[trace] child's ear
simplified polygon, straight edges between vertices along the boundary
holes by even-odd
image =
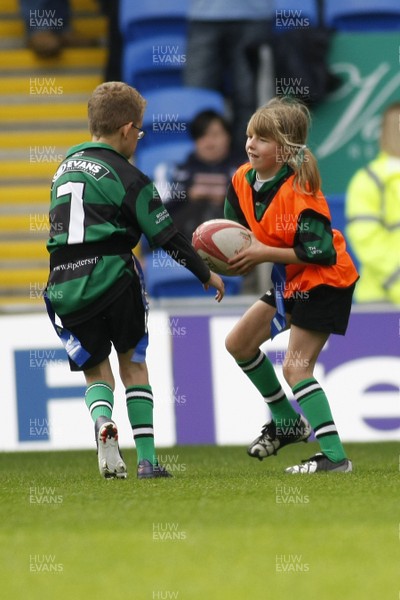
[[[126,139],[127,138],[129,133],[132,128],[132,122],[130,122],[122,126],[121,130],[122,130],[123,137]]]

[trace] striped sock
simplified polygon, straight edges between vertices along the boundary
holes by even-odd
[[[246,361],[237,361],[237,363],[242,370],[249,378],[262,395],[270,410],[277,428],[280,428],[283,434],[286,428],[292,429],[299,417],[287,398],[283,389],[276,375],[273,365],[263,352],[260,349],[257,354],[250,360]]]
[[[334,422],[327,398],[323,390],[317,381],[313,378],[309,378],[298,383],[292,388],[294,396],[301,407],[306,417],[310,423],[313,429],[322,451],[328,458],[334,462],[340,462],[346,458],[346,454],[342,445]]]
[[[105,416],[111,419],[114,402],[114,396],[112,388],[106,382],[98,381],[100,382],[95,382],[88,386],[85,395],[85,402],[90,412],[93,421],[95,422],[99,416]]]
[[[142,385],[140,386],[133,386],[126,389],[126,401],[129,420],[132,427],[133,435],[137,451],[137,461],[148,460],[153,464],[157,464],[157,459],[155,454],[153,422],[153,397],[151,385]]]

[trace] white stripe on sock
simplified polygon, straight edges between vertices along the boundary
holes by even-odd
[[[94,409],[99,407],[102,406],[109,408],[111,411],[113,408],[113,407],[111,403],[107,401],[103,400],[98,400],[100,401],[96,401],[91,404],[89,409],[91,415]]]
[[[302,397],[310,392],[315,390],[322,389],[320,385],[318,383],[314,383],[299,391],[294,393],[294,395],[297,401],[299,401]]]
[[[138,435],[148,434],[150,435],[154,435],[154,429],[151,427],[140,427],[138,428],[132,428],[134,437]]]
[[[279,389],[281,390],[275,394],[271,396],[264,396],[264,400],[267,404],[275,401],[284,397],[285,395],[283,389]]]
[[[337,433],[337,429],[334,423],[321,428],[316,431],[315,434],[317,438],[322,435],[324,434],[331,433]]]
[[[153,396],[152,392],[140,391],[132,391],[126,393],[126,400],[133,398],[142,398],[146,399],[153,400]]]
[[[254,368],[260,364],[263,360],[265,355],[260,351],[260,352],[256,359],[251,363],[246,365],[245,367],[241,366],[242,370],[245,372]]]

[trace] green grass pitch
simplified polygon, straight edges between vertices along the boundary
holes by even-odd
[[[1,477],[1,598],[17,600],[90,600],[98,598],[137,600],[176,598],[180,600],[260,600],[272,598],[303,600],[398,600],[400,591],[400,570],[399,445],[394,443],[346,444],[349,455],[354,460],[354,472],[350,474],[323,474],[312,476],[296,476],[283,473],[283,468],[317,452],[316,442],[285,448],[279,455],[260,462],[249,458],[243,447],[177,447],[158,450],[164,463],[169,462],[174,479],[140,481],[136,480],[135,453],[130,449],[123,451],[131,476],[126,480],[102,480],[98,473],[95,451],[0,453]]]

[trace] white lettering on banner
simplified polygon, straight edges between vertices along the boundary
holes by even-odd
[[[356,91],[356,93],[344,110],[341,116],[327,137],[316,149],[316,155],[318,159],[324,158],[337,151],[360,132],[364,132],[366,138],[370,137],[371,120],[374,120],[377,132],[379,128],[380,116],[383,106],[400,85],[400,72],[396,73],[392,79],[382,86],[381,82],[385,76],[392,69],[388,63],[382,63],[369,75],[362,77],[357,66],[350,63],[337,63],[332,66],[332,71],[340,75],[347,75],[347,82],[331,95],[331,101],[346,97]]]
[[[326,372],[323,353],[329,347],[325,345],[321,357],[321,361],[317,363],[314,374],[327,393],[334,417],[343,441],[365,441],[400,440],[400,427],[395,427],[400,418],[399,394],[400,386],[400,359],[395,356],[370,356],[348,361]],[[269,412],[256,389],[236,365],[232,358],[223,347],[223,340],[237,321],[235,317],[216,317],[211,319],[211,354],[212,358],[215,425],[218,444],[246,444],[257,435],[261,425],[267,421]],[[275,367],[279,379],[286,394],[291,398],[292,394],[282,375],[282,361],[287,347],[289,332],[284,332],[260,348],[268,353],[272,361],[278,363]],[[374,427],[367,421],[390,418],[393,425],[385,430]],[[393,389],[377,392],[367,390],[383,384]],[[226,373],[225,378],[217,375],[221,373]],[[243,410],[247,416],[243,420]]]
[[[0,440],[0,451],[27,450],[55,450],[71,448],[93,448],[92,424],[83,400],[84,380],[82,373],[70,373],[66,359],[59,358],[65,354],[46,315],[0,316],[0,359],[3,369],[3,415],[8,425]],[[344,441],[378,441],[400,440],[400,418],[399,401],[400,379],[400,359],[396,354],[392,337],[387,350],[393,355],[366,355],[362,340],[351,347],[343,360],[332,339],[325,347],[315,370],[315,376],[327,393],[338,428]],[[204,328],[209,325],[216,440],[218,444],[245,444],[252,440],[268,417],[268,410],[257,391],[226,350],[223,341],[240,316],[204,316]],[[188,339],[196,346],[195,334],[180,315],[174,317],[165,310],[155,310],[150,313],[150,343],[147,356],[150,373],[156,373],[152,380],[155,403],[154,424],[159,448],[177,444],[175,414],[189,416],[194,409],[190,394],[196,384],[196,377],[188,378],[189,383],[181,388],[174,384],[173,373],[180,365],[173,363],[171,327],[179,324],[182,341],[174,332],[174,344]],[[117,381],[116,388],[115,418],[119,426],[122,445],[133,447],[130,427],[126,415],[123,385]],[[285,331],[263,347],[276,365],[277,374],[286,392],[291,393],[282,376],[282,364],[289,334]],[[44,364],[30,364],[32,350],[35,357],[55,357]],[[380,314],[366,315],[373,331],[377,330]],[[118,371],[117,356],[112,352],[111,361],[113,370]],[[387,331],[397,321],[395,316],[386,321]],[[194,373],[199,374],[202,364],[199,356],[199,364],[193,366]],[[75,433],[73,441],[68,433],[72,428]],[[33,389],[33,395],[26,394],[25,389]],[[24,438],[20,433],[24,427],[26,431]],[[374,352],[374,343],[369,351]]]
[[[70,373],[65,353],[46,314],[0,316],[0,360],[2,365],[4,397],[2,403],[3,416],[8,425],[0,440],[0,451],[52,450],[93,448],[93,425],[85,405],[82,393],[77,394],[78,386],[85,386],[82,373]],[[155,373],[152,382],[154,397],[165,400],[154,404],[154,423],[157,433],[157,444],[158,448],[176,445],[174,401],[165,402],[166,389],[171,396],[174,390],[171,361],[171,339],[168,315],[166,311],[151,311],[149,318],[150,335],[151,343],[146,357],[150,372]],[[34,410],[30,396],[22,391],[17,398],[16,371],[16,354],[23,352],[19,366],[24,384],[39,377],[46,397],[43,401],[48,409],[45,420]],[[114,417],[118,424],[121,444],[129,448],[133,447],[132,433],[126,412],[124,387],[116,377]],[[30,366],[30,352],[32,348],[48,356],[50,352],[62,353],[66,360],[55,360],[36,367]],[[25,441],[21,441],[18,418],[22,407],[25,414],[23,425],[26,430]],[[114,373],[119,372],[116,354],[112,351],[110,358]],[[74,430],[74,437],[67,433]]]

